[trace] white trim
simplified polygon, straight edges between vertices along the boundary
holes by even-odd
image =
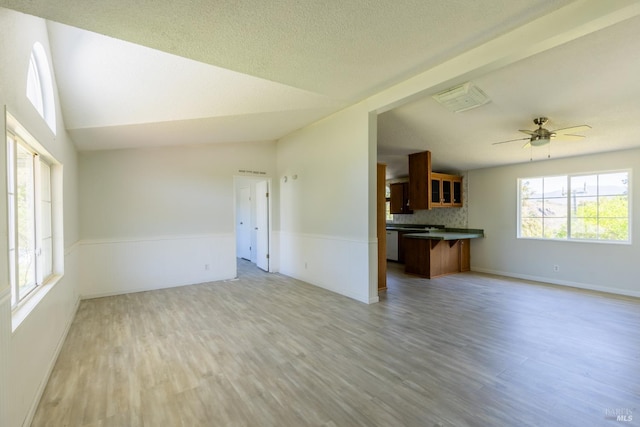
[[[73,244],[82,246],[89,245],[119,244],[126,243],[155,242],[156,241],[183,240],[225,237],[235,236],[235,233],[210,233],[206,234],[176,235],[150,236],[151,237],[139,237],[127,238],[123,237],[119,238],[99,239],[83,239]]]
[[[516,188],[517,196],[516,239],[521,240],[533,240],[566,242],[591,243],[604,244],[627,245],[631,245],[633,233],[632,224],[632,209],[633,203],[632,196],[633,190],[632,185],[633,179],[631,167],[617,169],[611,169],[595,171],[574,172],[555,174],[524,177],[518,177],[516,180],[517,190]],[[573,217],[571,211],[572,204],[571,199],[571,179],[575,177],[594,176],[598,177],[597,193],[594,197],[598,198],[597,204],[599,207],[600,201],[599,186],[599,176],[604,175],[620,174],[618,173],[627,173],[627,179],[627,223],[628,231],[626,240],[589,239],[585,238],[572,237],[572,231],[571,226]],[[528,198],[523,200],[540,200],[543,202],[553,197],[544,197],[544,178],[566,178],[567,193],[566,195],[567,209],[566,216],[567,238],[554,238],[521,236],[522,228],[522,209],[523,205],[522,188],[522,181],[529,180],[542,180],[543,189],[543,193],[541,197]],[[602,197],[613,196],[621,196],[604,194]],[[544,220],[545,216],[539,217]],[[601,218],[598,215],[597,220]]]
[[[373,239],[367,239],[365,240],[361,239],[357,239],[347,238],[336,236],[321,234],[299,233],[296,232],[280,231],[278,232],[282,235],[297,236],[314,239],[320,239],[325,240],[346,242],[362,244],[372,244],[378,242],[377,238]]]
[[[267,181],[268,189],[267,224],[268,256],[269,254],[268,271],[272,273],[279,271],[279,265],[277,260],[279,259],[279,245],[274,244],[278,241],[274,237],[275,231],[273,225],[275,222],[273,213],[275,202],[274,194],[279,190],[273,183],[279,181],[266,173],[263,175],[233,175],[233,219],[234,223],[233,232],[233,253],[237,258],[237,209],[238,191],[241,187],[241,185],[248,184],[253,190],[257,182]],[[254,259],[254,255],[252,252],[250,261],[257,265]],[[254,209],[253,200],[251,209]]]
[[[54,274],[47,279],[43,284],[38,286],[28,295],[23,298],[12,310],[11,315],[12,333],[15,333],[24,321],[29,315],[58,283],[64,276]]]
[[[69,256],[75,251],[79,249],[81,245],[81,241],[79,240],[77,241],[67,248],[65,248],[64,253],[65,257]]]
[[[9,371],[10,367],[9,363],[10,345],[11,337],[9,325],[1,324],[0,331],[0,424],[5,425],[9,425],[9,397],[11,393],[9,382]],[[0,317],[4,318],[10,316],[11,307],[11,290],[10,286],[6,286],[0,290]]]
[[[220,234],[185,235],[179,236],[154,236],[141,238],[80,241],[79,290],[82,299],[87,299],[205,283],[237,277],[236,255],[228,250],[234,238],[234,233]]]
[[[31,150],[38,153],[50,166],[55,165],[62,165],[25,127],[21,125],[17,118],[11,114],[5,105],[6,131],[12,132],[13,134],[21,139],[29,146]]]
[[[25,296],[20,298],[12,309],[12,330],[15,331],[22,322],[64,274],[64,261],[65,255],[63,245],[64,234],[63,229],[63,205],[62,164],[28,131],[22,125],[8,110],[5,105],[6,134],[10,136],[15,149],[21,147],[34,154],[34,202],[35,238],[36,250],[40,247],[39,224],[39,212],[38,207],[42,201],[39,194],[40,180],[39,172],[40,162],[44,162],[50,167],[50,171],[51,219],[52,258],[51,273],[44,281],[39,272],[41,260],[36,261],[36,290],[32,290]],[[17,284],[14,283],[13,295],[19,295]],[[14,247],[18,250],[17,241]],[[15,209],[17,209],[17,201],[15,201]],[[13,157],[17,157],[16,150]],[[14,166],[14,172],[18,168]],[[14,268],[17,273],[17,265]]]
[[[33,310],[39,305],[41,301],[45,299],[48,293],[64,278],[64,274],[59,274],[53,273],[43,284],[38,286],[32,293],[28,295],[22,300],[12,309],[11,314],[12,334],[16,332],[20,326]],[[64,251],[64,258],[71,256],[74,251],[79,248],[79,242],[77,242]]]
[[[55,136],[57,132],[56,113],[56,108],[52,70],[48,56],[43,45],[37,40],[32,47],[30,58],[30,66],[28,72],[28,77],[33,70],[34,78],[37,82],[37,88],[31,87],[31,79],[27,78],[27,89],[26,96]],[[35,95],[40,99],[34,99],[29,95],[30,89],[33,90],[37,89]]]
[[[563,286],[602,292],[611,294],[635,297],[640,298],[640,291],[634,291],[626,289],[617,288],[613,288],[590,284],[576,282],[563,280],[553,279],[546,277],[529,275],[495,270],[472,267],[471,271],[474,272],[490,274],[526,280],[544,283],[547,284]]]
[[[371,294],[371,281],[369,272],[372,262],[370,258],[371,247],[377,247],[377,241],[349,239],[325,235],[284,232],[280,231],[281,256],[280,263],[280,273],[307,283],[350,298],[366,304],[375,302],[375,296]]]
[[[58,342],[55,349],[54,354],[48,365],[46,373],[39,385],[34,398],[29,407],[29,409],[23,423],[23,426],[30,426],[32,422],[41,399],[51,375],[62,348],[77,312],[80,302],[80,298],[77,298],[71,315],[69,317],[65,329]]]

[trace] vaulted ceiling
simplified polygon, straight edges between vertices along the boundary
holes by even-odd
[[[479,46],[539,18],[554,15],[572,1],[566,0],[409,0],[393,2],[374,0],[349,0],[321,2],[286,0],[268,2],[253,0],[126,2],[122,0],[95,0],[33,1],[0,0],[0,6],[49,19],[49,38],[66,127],[80,150],[203,143],[273,140]],[[542,115],[550,116],[549,129],[587,123],[593,127],[585,141],[563,145],[552,143],[551,154],[556,157],[638,146],[640,131],[630,118],[638,116],[638,85],[633,81],[640,68],[634,48],[640,38],[637,0],[598,1],[580,0],[609,14],[618,14],[619,23],[486,74],[473,80],[491,99],[490,104],[462,113],[451,113],[426,96],[379,115],[379,159],[388,162],[391,175],[403,175],[406,154],[427,149],[433,151],[435,164],[442,169],[459,170],[525,161],[542,154],[521,149],[518,143],[494,146],[490,143],[518,137],[517,129],[533,129],[532,118]]]

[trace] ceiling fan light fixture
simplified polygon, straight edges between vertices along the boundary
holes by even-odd
[[[533,135],[530,140],[531,145],[536,147],[545,145],[549,143],[550,143],[551,137],[550,135],[543,136],[537,135]]]
[[[480,89],[471,82],[467,82],[448,89],[433,96],[434,99],[450,111],[455,112],[463,112],[480,106],[486,104],[492,100]]]

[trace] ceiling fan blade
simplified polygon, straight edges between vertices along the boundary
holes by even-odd
[[[526,141],[528,142],[526,143],[522,146],[523,150],[524,148],[528,148],[532,146],[531,145],[530,141]]]
[[[576,126],[565,128],[559,129],[552,131],[557,134],[555,135],[568,134],[574,134],[579,132],[583,132],[588,130],[592,127],[588,125],[578,125],[580,126]]]
[[[525,138],[521,138],[504,141],[494,143],[491,145],[497,145],[512,142],[524,140],[528,140],[531,139],[527,137]]]
[[[560,134],[553,138],[557,140],[568,141],[579,141],[585,138],[585,136],[579,135],[564,134]]]
[[[534,135],[536,132],[535,131],[527,130],[519,130],[520,132],[530,135]]]

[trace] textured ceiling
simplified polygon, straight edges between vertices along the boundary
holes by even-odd
[[[163,0],[133,2],[126,0],[65,0],[53,2],[49,0],[1,0],[0,5],[59,22],[199,61],[347,101],[372,94],[382,87],[405,78],[568,3],[568,0],[497,0],[480,2],[476,0],[351,0],[309,1],[289,0],[244,0],[189,1]]]
[[[460,60],[471,48],[482,53],[484,44],[543,17],[542,33],[567,18],[567,10],[589,10],[595,22],[601,16],[622,15],[617,21],[633,16],[637,0],[489,0],[409,0],[393,2],[377,0],[350,0],[318,2],[238,0],[210,1],[162,0],[137,2],[82,0],[0,0],[2,6],[48,19],[52,57],[66,127],[80,150],[223,142],[275,140],[336,111],[441,64]],[[525,161],[530,157],[516,146],[491,146],[491,142],[518,137],[517,129],[533,127],[532,117],[548,114],[551,128],[587,123],[594,127],[587,143],[580,143],[581,150],[552,146],[554,157],[628,147],[640,130],[631,127],[626,119],[637,112],[635,86],[630,80],[638,71],[632,40],[639,40],[632,21],[624,28],[592,35],[526,59],[489,73],[476,69],[471,78],[493,99],[489,105],[460,114],[449,113],[427,97],[400,107],[379,116],[379,159],[389,162],[391,174],[405,174],[407,153],[428,149],[434,152],[434,163],[442,169],[459,170]],[[607,26],[596,23],[581,27],[579,35]],[[616,116],[608,111],[629,107]]]

